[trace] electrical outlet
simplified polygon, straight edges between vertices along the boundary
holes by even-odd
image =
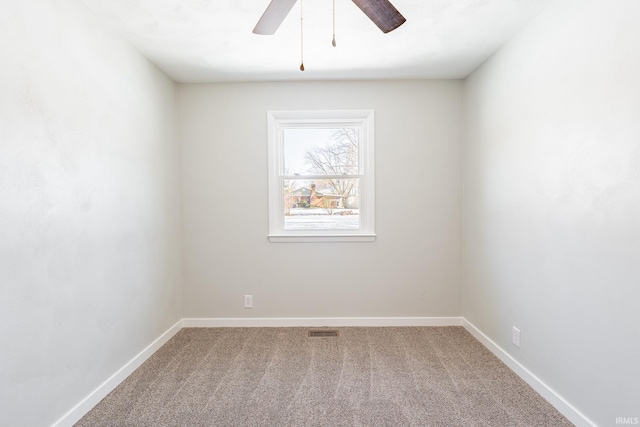
[[[253,308],[253,296],[251,295],[244,295],[244,308]]]
[[[512,342],[516,347],[520,348],[521,336],[521,331],[517,328],[514,325],[512,335]]]

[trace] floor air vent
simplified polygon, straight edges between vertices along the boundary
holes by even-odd
[[[309,330],[308,332],[308,336],[311,337],[338,337],[338,330]]]

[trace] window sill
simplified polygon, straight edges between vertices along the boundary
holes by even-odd
[[[312,242],[319,243],[352,242],[373,242],[376,238],[376,234],[370,235],[269,235],[268,238],[271,243],[308,243]]]

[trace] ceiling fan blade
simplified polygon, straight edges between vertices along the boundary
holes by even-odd
[[[397,28],[405,22],[407,21],[388,0],[352,0],[385,34]]]
[[[253,30],[253,34],[270,35],[274,34],[288,14],[289,12],[297,1],[298,0],[272,0]]]

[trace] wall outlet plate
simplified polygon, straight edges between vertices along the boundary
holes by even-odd
[[[520,348],[521,336],[521,331],[517,328],[514,325],[512,335],[512,342],[516,347]]]
[[[244,308],[253,308],[253,296],[251,295],[244,295]]]

